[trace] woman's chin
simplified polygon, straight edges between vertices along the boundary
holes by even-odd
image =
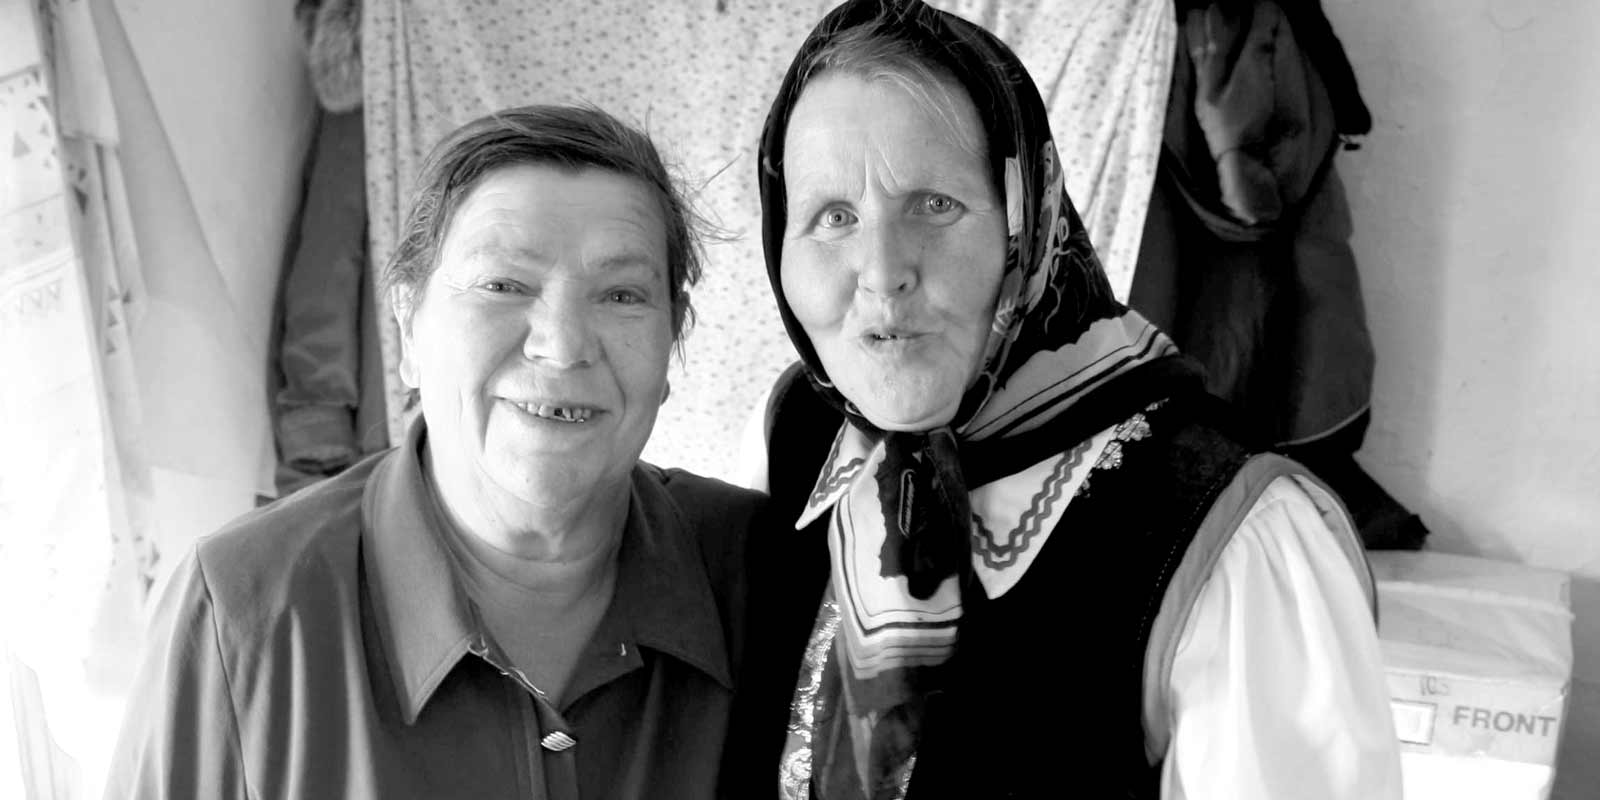
[[[827,349],[823,350],[823,360],[838,389],[873,426],[885,431],[910,432],[931,430],[948,424],[954,419],[967,387],[978,367],[979,347],[968,348],[936,348],[916,354],[916,358],[866,359],[848,351],[830,361]]]
[[[864,404],[858,403],[857,408],[870,423],[881,430],[897,432],[914,432],[931,430],[947,424],[952,420],[959,404],[959,399],[946,403],[930,403],[926,397],[909,397],[900,402],[893,398],[875,398]]]

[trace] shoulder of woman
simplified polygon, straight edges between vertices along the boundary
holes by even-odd
[[[1372,585],[1362,545],[1352,520],[1336,496],[1306,468],[1289,459],[1273,454],[1259,454],[1248,459],[1219,493],[1197,529],[1172,584],[1176,587],[1197,590],[1200,583],[1209,578],[1227,549],[1248,546],[1268,546],[1285,558],[1309,559],[1327,553],[1340,553],[1362,582],[1368,596],[1372,597]]]
[[[1334,495],[1301,466],[1278,455],[1260,455],[1249,459],[1216,499],[1171,578],[1152,627],[1146,650],[1144,707],[1149,755],[1164,753],[1173,713],[1169,693],[1175,660],[1197,630],[1211,631],[1221,624],[1219,608],[1247,614],[1258,607],[1272,607],[1281,612],[1274,619],[1283,619],[1290,606],[1320,607],[1350,620],[1365,619],[1371,624],[1376,602],[1372,577],[1352,522]],[[1205,597],[1232,597],[1234,603],[1211,604],[1209,611],[1203,610]],[[1273,630],[1268,638],[1290,636],[1292,630]],[[1240,627],[1262,633],[1254,624]]]
[[[1247,570],[1253,575],[1280,570],[1298,574],[1300,565],[1332,560],[1321,568],[1339,573],[1338,562],[1345,561],[1372,609],[1376,607],[1375,588],[1355,527],[1335,496],[1299,464],[1281,456],[1264,454],[1250,457],[1216,497],[1201,522],[1168,583],[1150,635],[1150,666],[1160,672],[1168,671],[1182,631],[1186,629],[1198,597],[1219,576],[1227,580],[1247,578],[1238,571]],[[1297,587],[1291,582],[1283,585],[1292,590],[1317,591],[1315,586]],[[1262,554],[1263,558],[1245,558],[1251,554]]]
[[[746,603],[749,549],[766,520],[767,496],[761,493],[683,470],[648,467],[647,473],[666,495],[657,497],[675,508],[662,510],[675,517],[682,526],[675,534],[684,538],[685,545],[697,551],[711,589],[731,629],[740,629]]]
[[[271,616],[318,596],[334,596],[340,592],[306,592],[310,587],[333,589],[337,583],[356,583],[363,521],[362,503],[369,477],[381,459],[370,459],[337,475],[237,518],[213,534],[199,539],[194,546],[193,569],[203,575],[205,587],[216,610],[220,626],[249,629],[254,624],[268,625]]]
[[[654,477],[670,496],[679,509],[686,522],[697,527],[713,523],[720,527],[753,517],[765,506],[766,498],[764,494],[715,478],[704,476],[680,468],[664,469],[651,467]]]
[[[1222,531],[1224,538],[1237,539],[1242,535],[1265,545],[1269,540],[1283,554],[1307,558],[1342,555],[1357,574],[1370,598],[1373,589],[1362,542],[1352,519],[1335,493],[1302,465],[1278,455],[1264,454],[1249,459],[1223,493],[1214,510],[1231,531]]]

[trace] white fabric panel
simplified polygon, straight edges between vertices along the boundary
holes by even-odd
[[[138,645],[141,587],[121,465],[114,446],[117,416],[112,398],[128,385],[125,329],[108,321],[107,302],[120,285],[106,263],[115,248],[104,198],[106,153],[95,141],[116,132],[87,4],[52,7],[56,70],[41,64],[0,79],[0,141],[5,144],[0,172],[0,369],[8,378],[0,383],[0,598],[0,644],[16,703],[3,723],[19,738],[2,757],[13,760],[19,752],[49,755],[51,771],[18,770],[32,795],[67,796],[68,789],[97,794],[112,730],[126,682],[118,667],[130,660]],[[16,20],[23,35],[35,36],[32,18]]]
[[[275,294],[287,235],[300,208],[303,165],[313,130],[315,105],[292,14],[294,3],[247,0],[92,0],[115,14],[125,33],[153,115],[190,203],[199,238],[224,294],[211,302],[225,301],[228,356],[243,367],[253,405],[230,410],[240,419],[265,416],[265,370]],[[271,489],[273,456],[250,450],[261,488]],[[129,95],[118,87],[119,104]],[[130,131],[125,141],[137,141]]]
[[[5,645],[22,677],[29,752],[53,754],[51,769],[30,774],[30,792],[57,797],[96,796],[142,637],[142,604],[166,570],[162,560],[252,506],[257,491],[271,491],[273,455],[266,405],[266,340],[286,224],[298,201],[300,161],[312,111],[288,24],[289,9],[246,3],[126,4],[142,38],[131,44],[113,0],[45,0],[36,9],[49,18],[52,101],[23,74],[4,76],[6,178],[0,185],[0,363],[9,379],[0,384],[0,589]],[[274,64],[256,56],[275,45],[283,56]],[[246,6],[277,25],[255,23]],[[47,114],[53,108],[61,125],[59,137]]]

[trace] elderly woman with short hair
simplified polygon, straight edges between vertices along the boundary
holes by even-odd
[[[163,600],[109,784],[111,796],[236,798],[697,797],[713,791],[731,697],[731,659],[739,652],[743,540],[761,505],[754,493],[637,461],[667,392],[668,359],[689,318],[688,290],[700,273],[693,219],[648,138],[596,109],[532,106],[487,116],[456,131],[431,155],[387,281],[402,340],[401,376],[419,395],[421,413],[401,445],[204,538],[180,566]]]

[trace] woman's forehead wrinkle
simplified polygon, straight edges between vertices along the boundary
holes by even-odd
[[[661,214],[645,204],[636,204],[632,214],[617,216],[609,222],[614,228],[613,233],[620,233],[637,238],[640,243],[652,239],[654,234],[664,233],[665,226],[661,221]],[[633,247],[631,242],[626,246]]]
[[[848,194],[852,185],[859,181],[860,169],[852,166],[842,154],[842,148],[831,132],[810,131],[796,137],[790,153],[794,157],[787,160],[786,179],[796,198],[816,201],[821,195]]]
[[[547,255],[534,245],[509,245],[496,237],[473,242],[466,251],[466,258],[519,263],[537,264],[548,260]]]
[[[980,187],[973,185],[974,179],[981,174],[982,165],[955,142],[946,137],[929,135],[904,145],[886,148],[875,148],[879,184],[889,194],[895,196],[924,191],[961,194],[966,201]]]
[[[966,141],[978,127],[970,109],[964,107],[947,113],[925,108],[913,93],[893,82],[861,81],[857,84],[871,92],[896,94],[880,116],[862,120],[859,112],[860,95],[847,99],[838,95],[839,81],[860,81],[853,77],[827,76],[800,97],[786,133],[786,181],[794,201],[817,200],[820,194],[853,196],[872,186],[894,197],[925,190],[970,190],[966,167],[983,170],[982,156],[972,152]]]
[[[900,194],[906,190],[906,178],[911,176],[896,171],[897,166],[909,167],[908,171],[912,176],[918,171],[915,167],[904,163],[920,160],[915,158],[896,158],[893,143],[876,137],[868,153],[862,160],[862,167],[864,180],[876,185],[886,193],[892,196]],[[897,165],[897,161],[903,164]]]
[[[456,247],[467,258],[523,263],[542,263],[550,259],[550,255],[542,245],[542,238],[539,234],[536,216],[525,211],[519,212],[510,209],[496,208],[469,215],[463,218],[454,231],[460,235]]]
[[[611,211],[608,215],[618,222],[623,223],[643,234],[649,234],[655,226],[665,230],[665,215],[660,205],[644,186],[640,183],[640,191],[631,193],[625,200],[624,208]]]
[[[648,272],[652,275],[666,271],[666,255],[663,249],[649,246],[642,242],[620,241],[612,240],[606,242],[600,247],[592,248],[585,258],[585,265],[597,271],[608,273],[619,273],[631,270]]]

